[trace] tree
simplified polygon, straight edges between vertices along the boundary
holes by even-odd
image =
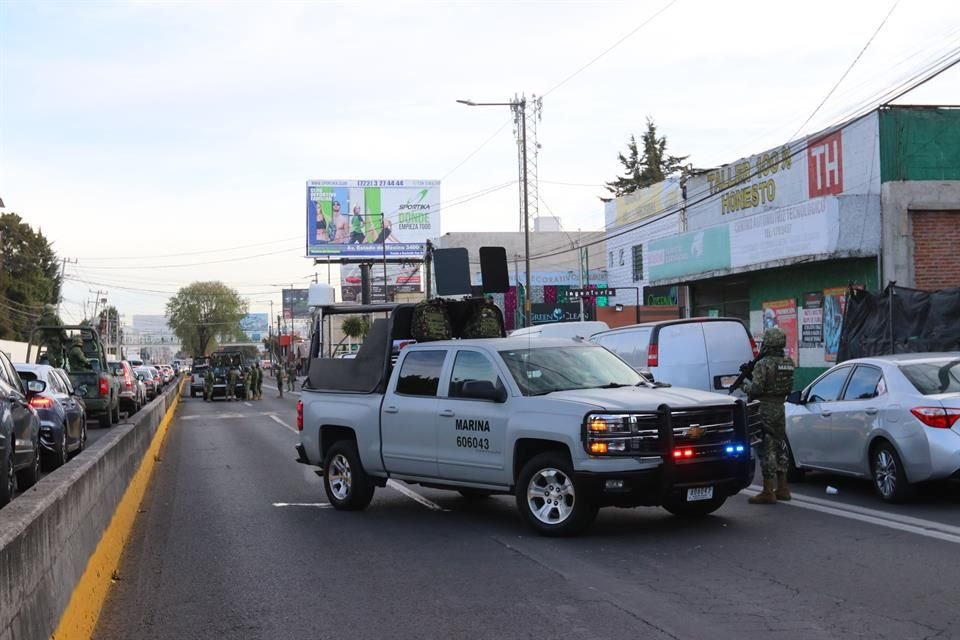
[[[357,339],[365,337],[369,330],[369,319],[365,316],[348,316],[342,321],[341,329],[345,336],[353,339]]]
[[[200,357],[208,354],[213,335],[232,335],[240,330],[240,322],[247,312],[247,306],[236,291],[221,282],[195,282],[188,286],[180,289],[176,295],[168,301],[166,308],[168,317],[167,322],[182,342],[186,350]]]
[[[59,273],[59,263],[50,243],[40,231],[35,231],[15,213],[0,214],[0,339],[26,340],[34,323],[42,317],[47,321],[55,316],[54,309],[58,301],[62,284]]]
[[[625,170],[625,174],[606,184],[606,188],[614,198],[629,194],[662,181],[666,178],[680,173],[684,168],[683,162],[690,156],[674,156],[666,153],[667,141],[665,136],[659,137],[653,120],[648,117],[646,130],[641,139],[643,151],[641,156],[637,141],[632,133],[627,146],[627,157],[622,153],[618,154],[618,158]],[[600,198],[606,202],[612,198]]]
[[[121,341],[123,335],[121,330],[119,312],[113,305],[105,307],[99,314],[98,330],[105,344],[112,345],[118,345]]]

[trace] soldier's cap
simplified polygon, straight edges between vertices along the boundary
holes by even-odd
[[[78,335],[73,337],[72,342],[73,344],[77,344],[81,345],[83,344],[83,340],[81,336]]]
[[[763,346],[771,348],[783,348],[786,344],[786,337],[782,330],[777,327],[771,327],[764,332],[763,339]]]

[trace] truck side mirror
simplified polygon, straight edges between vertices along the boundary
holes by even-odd
[[[655,382],[654,374],[650,369],[645,367],[639,370],[639,373],[652,383]]]
[[[501,403],[506,401],[507,395],[506,390],[502,385],[498,387],[488,380],[468,380],[463,383],[460,396],[464,398],[481,399]]]
[[[793,404],[801,405],[804,404],[801,391],[794,391],[786,396],[786,402]]]

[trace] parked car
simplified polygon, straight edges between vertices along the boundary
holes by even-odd
[[[884,501],[897,502],[909,497],[912,485],[926,481],[960,477],[960,352],[933,354],[902,354],[849,360],[830,369],[803,390],[791,394],[785,407],[787,436],[791,454],[791,467],[796,477],[809,469],[872,479],[875,490]]]
[[[740,365],[754,359],[758,349],[743,323],[736,318],[690,318],[646,323],[614,329],[593,335],[590,340],[607,348],[640,372],[658,381],[675,386],[717,392],[724,392],[737,379]]]
[[[120,403],[121,411],[125,411],[128,415],[132,415],[139,411],[146,402],[145,394],[138,382],[131,366],[128,361],[112,361],[108,363],[111,372],[120,379]]]
[[[0,398],[5,399],[0,404],[0,507],[6,505],[13,497],[16,491],[27,489],[37,482],[40,472],[40,422],[36,411],[29,403],[30,397],[45,390],[46,384],[40,381],[31,381],[24,384],[6,353],[0,352]]]
[[[145,386],[145,393],[147,401],[154,399],[159,393],[160,388],[152,370],[148,367],[138,367],[133,370],[135,377]]]
[[[85,390],[75,391],[65,383],[66,374],[59,375],[57,369],[48,365],[16,364],[15,368],[20,378],[25,384],[39,380],[46,384],[44,391],[31,395],[29,403],[35,410],[40,421],[40,441],[41,455],[44,467],[51,470],[59,467],[66,463],[71,453],[79,452],[84,448],[87,438],[86,411],[82,396]]]
[[[209,366],[205,364],[195,364],[192,369],[191,373],[190,390],[190,396],[195,397],[203,394],[204,382],[204,377]]]
[[[561,322],[538,325],[516,329],[510,333],[510,337],[518,337],[573,338],[587,339],[594,334],[609,330],[609,326],[605,322],[599,321],[584,321],[580,322]]]
[[[157,392],[161,390],[165,384],[164,378],[158,367],[151,366],[147,367],[151,374],[156,384]]]

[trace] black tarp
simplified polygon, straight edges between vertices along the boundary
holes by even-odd
[[[960,351],[960,287],[931,292],[897,286],[891,282],[880,295],[863,290],[852,289],[848,291],[838,353],[838,362],[855,358],[900,353]]]

